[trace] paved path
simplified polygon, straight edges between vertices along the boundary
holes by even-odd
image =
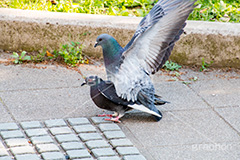
[[[47,160],[55,160],[75,159],[90,160],[94,159],[105,160],[120,160],[121,158],[126,160],[133,159],[145,159],[140,153],[137,148],[133,146],[132,142],[127,138],[118,125],[110,122],[104,121],[102,117],[93,117],[89,119],[85,118],[75,118],[61,119],[47,120],[43,122],[39,121],[28,121],[17,123],[0,123],[0,133],[1,137],[0,146],[0,160],[11,160],[13,157],[17,160],[38,160],[42,159]]]
[[[180,75],[174,72],[168,73],[164,72],[160,72],[152,77],[157,93],[162,95],[163,99],[172,102],[169,104],[157,107],[163,112],[163,119],[157,123],[152,116],[138,111],[132,111],[126,114],[122,119],[122,124],[106,123],[99,123],[94,122],[94,116],[103,112],[94,105],[89,97],[89,86],[79,87],[83,80],[77,72],[60,67],[48,65],[47,66],[37,65],[37,68],[30,65],[24,67],[20,65],[12,65],[6,66],[0,63],[0,131],[1,135],[0,146],[0,160],[4,156],[14,156],[18,159],[27,159],[27,156],[45,159],[52,156],[76,159],[84,158],[97,159],[107,159],[107,155],[100,154],[110,154],[118,159],[125,156],[125,159],[132,159],[127,155],[132,154],[147,160],[172,159],[227,159],[240,160],[240,74],[236,72],[224,72],[218,71],[203,73],[185,69],[180,70]],[[105,74],[103,67],[87,65],[80,67],[84,75],[98,75],[104,78]],[[96,134],[100,138],[94,143],[85,139],[82,135],[90,136]],[[123,137],[118,137],[114,139],[110,136],[117,136],[118,134]],[[121,145],[119,147],[111,141],[115,141]],[[197,78],[196,81],[191,80]]]

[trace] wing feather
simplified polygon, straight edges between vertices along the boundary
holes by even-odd
[[[136,101],[137,93],[142,89],[147,87],[151,88],[152,86],[151,80],[148,75],[153,74],[158,71],[169,57],[175,43],[183,32],[183,28],[186,20],[194,8],[194,1],[186,0],[160,0],[153,8],[148,15],[143,18],[138,27],[133,37],[129,43],[125,46],[124,51],[122,57],[124,59],[121,65],[120,65],[118,73],[116,73],[114,79],[112,79],[115,85],[116,91],[119,96],[125,98],[129,101]]]
[[[185,22],[189,15],[192,11],[194,7],[193,2],[188,0],[180,0],[166,1],[160,0],[155,6],[151,12],[146,16],[145,20],[143,19],[140,23],[137,30],[129,44],[124,48],[125,50],[123,54],[124,58],[133,58],[138,61],[138,57],[145,57],[145,64],[141,63],[141,65],[149,74],[153,74],[160,68],[159,65],[162,65],[162,60],[166,60],[165,55],[170,56],[166,53],[169,53],[169,49],[179,38],[180,34],[182,34],[182,30],[185,25]],[[159,13],[153,11],[160,10],[161,7],[161,12]],[[150,21],[149,18],[154,18]],[[149,25],[149,22],[154,23]],[[155,22],[157,18],[158,22]],[[154,58],[157,61],[153,61]],[[148,65],[150,67],[145,67]]]

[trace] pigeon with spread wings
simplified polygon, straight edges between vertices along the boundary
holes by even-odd
[[[107,34],[102,34],[98,36],[94,47],[101,46],[103,51],[104,62],[108,78],[113,84],[115,89],[116,95],[120,98],[129,102],[141,102],[140,104],[136,103],[133,105],[129,104],[128,107],[141,110],[144,107],[160,115],[160,113],[154,105],[154,99],[156,99],[155,90],[150,78],[150,75],[156,73],[163,65],[169,57],[176,41],[179,40],[180,36],[183,32],[183,28],[185,27],[187,18],[194,8],[195,1],[187,0],[159,0],[148,14],[143,18],[138,26],[136,31],[129,43],[123,48],[119,44],[113,37]],[[160,118],[156,119],[160,121]]]

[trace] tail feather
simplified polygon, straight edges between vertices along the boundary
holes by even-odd
[[[140,91],[138,94],[138,100],[143,108],[145,110],[141,110],[143,111],[151,114],[155,117],[156,121],[160,121],[162,117],[162,115],[160,111],[156,108],[155,103],[156,102],[161,104],[165,104],[167,102],[160,100],[162,99],[157,98],[157,97],[146,94],[145,95],[143,91]],[[140,110],[139,107],[138,109]],[[150,98],[151,97],[153,98]]]
[[[160,116],[161,114],[161,117],[157,116],[154,115],[155,118],[157,122],[161,120],[162,118],[162,113],[158,110],[154,112],[157,112]]]
[[[157,105],[162,105],[166,103],[171,103],[167,101],[165,101],[160,99],[161,97],[157,95],[153,95],[155,96],[154,99],[154,104]]]

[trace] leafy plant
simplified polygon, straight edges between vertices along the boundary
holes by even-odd
[[[37,54],[38,55],[32,56],[31,55],[31,60],[37,63],[38,62],[44,62],[42,61],[46,60],[46,51],[42,52]]]
[[[24,61],[31,60],[31,57],[30,56],[26,56],[26,51],[24,51],[19,55],[19,54],[15,52],[14,51],[12,56],[14,59],[13,63],[14,62],[16,64],[20,64],[24,62]]]
[[[51,53],[45,49],[46,50],[42,52],[35,55],[30,56],[26,56],[26,51],[23,51],[20,55],[14,51],[12,56],[14,59],[13,63],[14,62],[16,64],[20,64],[26,61],[31,61],[36,63],[50,60],[51,58],[53,62],[54,61],[62,62],[63,61],[68,65],[72,66],[76,66],[78,64],[84,63],[88,63],[88,59],[84,57],[82,53],[83,45],[82,45],[78,42],[72,42],[69,44],[65,44],[61,46],[63,47],[59,50],[60,51],[56,50],[52,53]]]
[[[176,63],[175,63],[171,61],[166,61],[166,62],[163,66],[164,69],[167,70],[173,71],[175,70],[179,71],[178,70],[182,67]]]
[[[189,18],[191,20],[196,20],[211,21],[230,22],[240,22],[240,1],[238,0],[198,0],[196,4],[198,4],[198,5],[190,15]]]
[[[210,63],[206,63],[204,58],[202,58],[202,64],[199,70],[200,72],[201,70],[201,72],[205,70],[209,67],[210,67],[213,62],[212,60]]]
[[[83,46],[78,42],[72,42],[69,44],[62,45],[62,49],[61,47],[60,51],[54,51],[54,56],[56,57],[60,56],[65,60],[63,61],[69,65],[74,66],[76,66],[76,64],[84,63],[87,62],[87,59],[83,57],[82,52],[82,50]]]

